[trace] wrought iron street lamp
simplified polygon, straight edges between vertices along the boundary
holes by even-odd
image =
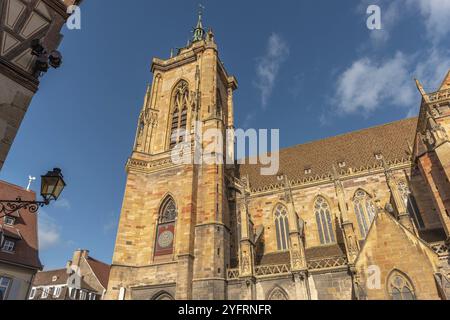
[[[19,197],[15,200],[0,200],[0,212],[8,215],[13,213],[21,209],[25,209],[32,213],[36,213],[40,207],[48,206],[51,201],[55,201],[58,199],[66,185],[64,181],[63,176],[60,168],[56,168],[49,172],[45,175],[41,176],[41,195],[44,201],[24,201]]]
[[[60,67],[62,63],[62,56],[60,52],[56,50],[49,52],[47,50],[41,43],[39,39],[32,40],[31,47],[32,51],[31,52],[32,55],[36,56],[35,67],[36,78],[47,72],[50,66],[56,69]]]

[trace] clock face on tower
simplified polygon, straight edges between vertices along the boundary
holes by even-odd
[[[158,243],[161,248],[165,249],[172,246],[174,236],[172,232],[173,231],[167,230],[165,231],[164,231],[160,234],[158,239]]]
[[[174,241],[174,236],[175,238],[174,232],[175,224],[173,223],[170,223],[158,226],[156,241],[155,250],[155,255],[158,256],[169,255],[173,253]]]

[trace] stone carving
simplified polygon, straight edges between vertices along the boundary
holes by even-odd
[[[248,256],[247,251],[244,251],[242,255],[242,274],[249,274],[251,273],[250,266],[250,260]]]
[[[227,279],[230,280],[238,279],[239,277],[239,270],[237,269],[228,269],[227,272]]]
[[[299,269],[303,268],[304,264],[303,262],[303,258],[301,254],[300,250],[297,244],[294,244],[294,245],[291,251],[291,257],[292,265],[294,269]]]
[[[300,253],[297,251],[293,251],[292,254],[292,263],[294,268],[297,269],[301,268],[302,266],[302,261]]]
[[[317,270],[330,268],[334,268],[346,266],[348,262],[346,257],[342,256],[343,257],[334,257],[322,259],[310,260],[308,262],[308,269],[311,270]]]
[[[183,97],[183,96],[188,89],[188,83],[185,81],[183,80],[179,82],[179,83],[175,89],[175,95],[178,96]]]
[[[136,142],[136,146],[139,147],[142,145],[143,137],[143,132],[145,128],[145,124],[141,116],[139,123],[138,129],[138,133]]]
[[[255,274],[258,278],[259,277],[288,274],[290,273],[290,266],[286,264],[281,264],[283,265],[269,265],[257,266],[255,269]]]
[[[174,200],[169,200],[164,207],[161,213],[160,220],[161,224],[162,223],[172,222],[176,220],[177,212],[175,204],[173,201]]]

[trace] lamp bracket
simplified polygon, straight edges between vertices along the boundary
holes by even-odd
[[[9,200],[0,200],[0,213],[5,213],[3,214],[9,215],[19,210],[23,209],[27,210],[31,213],[35,213],[42,207],[49,204],[49,201],[23,201],[19,196],[15,201]]]

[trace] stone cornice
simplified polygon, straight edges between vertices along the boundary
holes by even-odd
[[[348,264],[342,266],[329,268],[323,269],[308,269],[308,272],[312,274],[325,274],[332,273],[345,272],[349,270],[349,268]]]
[[[197,61],[197,58],[195,54],[189,55],[186,54],[182,59],[177,59],[178,57],[165,61],[158,59],[154,58],[151,67],[151,72],[155,74],[155,71],[161,71],[165,72],[182,66],[193,62]]]
[[[185,166],[182,164],[178,165],[172,163],[171,156],[166,158],[150,161],[141,160],[132,158],[128,159],[126,166],[127,172],[134,171],[132,172],[148,173],[152,173],[171,168],[175,168]]]
[[[332,184],[334,183],[332,174],[330,174],[295,180],[291,180],[291,187],[293,191],[323,185]],[[353,179],[377,174],[384,173],[384,169],[382,165],[374,165],[357,169],[347,170],[347,172],[340,172],[340,179],[342,182]],[[257,189],[253,188],[251,190],[250,198],[281,192],[285,189],[282,183],[278,183],[265,186]],[[394,171],[411,168],[413,164],[410,159],[403,159],[401,160],[396,160],[388,163]]]
[[[162,283],[151,285],[153,284],[143,284],[145,283],[139,284],[136,283],[129,286],[134,291],[144,290],[153,289],[164,288],[171,287],[176,285],[176,282],[167,282],[169,283],[160,284]]]
[[[39,82],[36,78],[14,65],[0,57],[0,73],[4,75],[21,85],[30,90],[34,93],[38,91]]]
[[[153,58],[151,68],[151,72],[153,73],[156,71],[162,71],[164,72],[193,62],[197,61],[197,55],[207,49],[207,45],[201,45],[189,49],[185,49],[180,52],[180,54],[166,60],[157,58]]]

